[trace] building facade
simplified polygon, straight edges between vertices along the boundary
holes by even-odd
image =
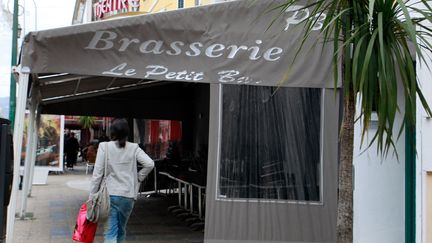
[[[354,207],[354,242],[359,243],[399,243],[406,242],[407,235],[413,233],[407,231],[407,222],[409,218],[406,212],[411,209],[407,203],[407,194],[406,181],[410,179],[407,175],[406,161],[408,156],[405,151],[409,143],[405,139],[405,135],[403,133],[395,146],[399,157],[395,158],[391,151],[386,159],[378,156],[374,146],[365,151],[368,144],[367,138],[362,147],[360,144],[361,124],[356,123],[356,138],[354,157],[355,176]],[[415,213],[415,230],[416,242],[428,243],[432,241],[432,231],[428,230],[432,224],[432,210],[428,206],[432,201],[432,153],[429,148],[432,144],[432,119],[426,115],[425,111],[419,106],[417,113],[416,150],[417,154],[416,158]],[[222,2],[215,0],[142,0],[138,1],[116,0],[77,0],[74,17],[75,24],[140,14],[154,13]],[[432,86],[430,82],[430,71],[425,67],[419,67],[417,71],[423,91],[429,101],[432,105]],[[403,121],[403,114],[398,114],[396,130]],[[404,107],[403,95],[399,93],[399,106]],[[374,135],[373,120],[369,135]]]
[[[73,17],[73,24],[78,24],[114,18],[150,13],[154,13],[179,9],[199,6],[223,2],[230,1],[228,0],[76,0],[76,2]]]

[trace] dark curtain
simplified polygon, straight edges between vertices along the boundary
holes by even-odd
[[[312,201],[320,201],[321,179],[320,153],[321,133],[321,89],[303,88],[283,88],[234,85],[223,85],[221,150],[221,158],[219,170],[219,197],[236,199],[270,199]]]

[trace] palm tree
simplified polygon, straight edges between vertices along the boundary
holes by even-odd
[[[338,184],[337,243],[347,243],[353,241],[353,174],[352,175],[354,126],[356,118],[363,122],[362,142],[370,123],[371,114],[375,111],[378,116],[378,127],[369,145],[376,144],[381,155],[386,156],[404,129],[413,129],[415,125],[416,99],[417,94],[426,111],[431,115],[432,113],[417,83],[414,62],[411,55],[416,54],[420,62],[424,62],[428,58],[421,50],[432,50],[432,45],[428,40],[432,35],[432,30],[424,23],[432,20],[432,10],[427,0],[317,0],[307,2],[303,9],[309,9],[310,15],[304,20],[305,28],[305,40],[312,32],[313,28],[318,24],[322,26],[320,30],[324,41],[330,41],[334,47],[334,64],[335,74],[341,70],[344,102],[342,126],[340,133],[340,158]],[[406,104],[404,117],[406,125],[401,127],[398,135],[393,134],[394,123],[396,114],[403,107],[399,107],[397,101],[398,83],[400,81]],[[277,8],[281,13],[306,2],[297,0],[288,0]],[[357,100],[360,100],[359,111],[360,117],[355,118]],[[342,70],[337,69],[342,61]],[[415,14],[414,18],[409,14]]]

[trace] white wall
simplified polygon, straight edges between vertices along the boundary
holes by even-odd
[[[432,204],[426,201],[426,195],[428,191],[431,192],[432,188],[426,186],[426,178],[427,172],[432,172],[432,119],[427,117],[427,116],[418,98],[417,100],[417,121],[416,146],[417,152],[416,189],[416,214],[417,218],[416,223],[416,243],[431,243],[432,239],[426,237],[426,232],[431,230],[432,224],[432,219],[427,220],[426,213],[426,208]],[[432,104],[432,72],[423,64],[418,61],[417,70],[418,80],[423,93],[428,101],[430,107]],[[428,65],[432,68],[432,61],[428,59]]]
[[[376,146],[374,145],[364,152],[369,142],[366,137],[362,149],[360,149],[361,127],[360,121],[355,125],[355,137],[354,164],[355,168],[354,209],[354,243],[401,243],[405,242],[405,224],[404,220],[405,208],[404,198],[405,186],[404,166],[405,160],[405,136],[403,133],[396,145],[399,158],[398,161],[391,150],[386,159],[377,154]],[[397,136],[402,120],[402,114],[398,114],[395,124],[395,128],[393,133]],[[375,130],[374,123],[369,130],[369,139],[373,137]],[[400,94],[399,97],[399,106],[403,111],[405,106]]]

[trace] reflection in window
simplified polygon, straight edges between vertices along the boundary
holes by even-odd
[[[237,85],[223,85],[221,149],[219,179],[219,198],[246,199],[271,199],[313,201],[320,201],[320,183],[321,179],[320,148],[321,89],[301,88],[280,88]]]

